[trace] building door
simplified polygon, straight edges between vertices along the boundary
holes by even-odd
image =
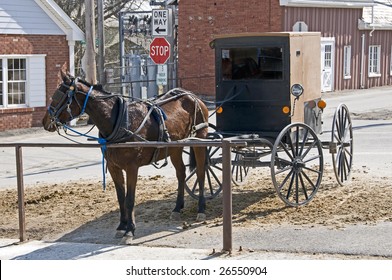
[[[334,71],[334,63],[335,43],[335,39],[333,38],[322,38],[321,41],[321,91],[324,92],[328,92],[333,91]]]

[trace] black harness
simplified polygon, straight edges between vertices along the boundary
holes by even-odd
[[[167,103],[187,95],[191,96],[194,100],[195,104],[195,110],[194,123],[192,127],[191,136],[199,130],[209,126],[203,113],[203,123],[196,124],[196,116],[198,111],[202,112],[196,97],[192,93],[173,90],[170,91],[171,97],[165,99],[157,98],[137,102],[143,102],[147,105],[148,111],[142,122],[134,132],[128,129],[129,125],[129,121],[128,102],[123,96],[110,94],[104,98],[118,97],[118,112],[113,130],[110,135],[104,135],[100,132],[99,137],[105,140],[105,143],[122,143],[134,140],[139,141],[149,141],[138,134],[149,118],[152,117],[157,121],[159,129],[157,142],[171,142],[170,136],[165,123],[167,117],[161,106]],[[84,113],[90,94],[93,89],[97,89],[97,86],[92,86],[85,82],[79,81],[91,87],[87,94],[81,91],[76,90],[75,81],[69,86],[64,83],[55,92],[52,99],[56,104],[55,106],[51,104],[48,109],[51,120],[56,126],[61,126],[65,125],[58,118],[65,109],[69,115],[69,121],[73,120]],[[157,161],[161,148],[156,148],[153,155],[150,163],[157,168],[161,168],[167,165],[167,156],[168,148],[166,148],[165,162],[160,166],[157,165]],[[81,110],[80,115],[73,116],[70,106],[74,100]],[[83,107],[79,102],[75,96],[77,92],[86,95]],[[64,92],[59,89],[64,86],[67,90]]]

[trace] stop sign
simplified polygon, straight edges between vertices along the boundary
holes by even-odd
[[[166,38],[160,37],[155,37],[150,45],[150,56],[154,63],[159,64],[165,64],[168,59],[170,56],[170,45]]]

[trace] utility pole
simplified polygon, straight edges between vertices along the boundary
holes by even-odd
[[[98,28],[97,26],[98,34],[98,77],[99,83],[103,85],[106,84],[105,69],[105,47],[104,26],[104,19],[103,0],[97,0],[97,5],[98,5],[97,9],[98,15]]]
[[[86,59],[86,68],[85,66],[86,81],[92,84],[96,84],[97,81],[96,76],[96,71],[95,48],[95,19],[94,4],[94,0],[85,0],[85,25],[86,49],[85,53]]]

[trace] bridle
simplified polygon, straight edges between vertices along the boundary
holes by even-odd
[[[48,107],[48,113],[50,117],[51,121],[51,125],[55,125],[56,127],[61,126],[65,124],[65,122],[70,121],[84,114],[87,103],[88,100],[93,88],[92,85],[87,93],[77,90],[76,84],[77,80],[72,80],[71,85],[68,85],[63,82],[55,92],[52,97],[52,103]],[[74,100],[75,101],[80,110],[79,114],[74,116],[70,107]],[[82,94],[86,96],[83,106],[80,103],[76,97],[76,93]],[[58,117],[65,111],[69,114],[69,119],[62,122]],[[61,88],[65,88],[66,90],[65,92],[60,90]],[[54,100],[58,105],[52,105]]]

